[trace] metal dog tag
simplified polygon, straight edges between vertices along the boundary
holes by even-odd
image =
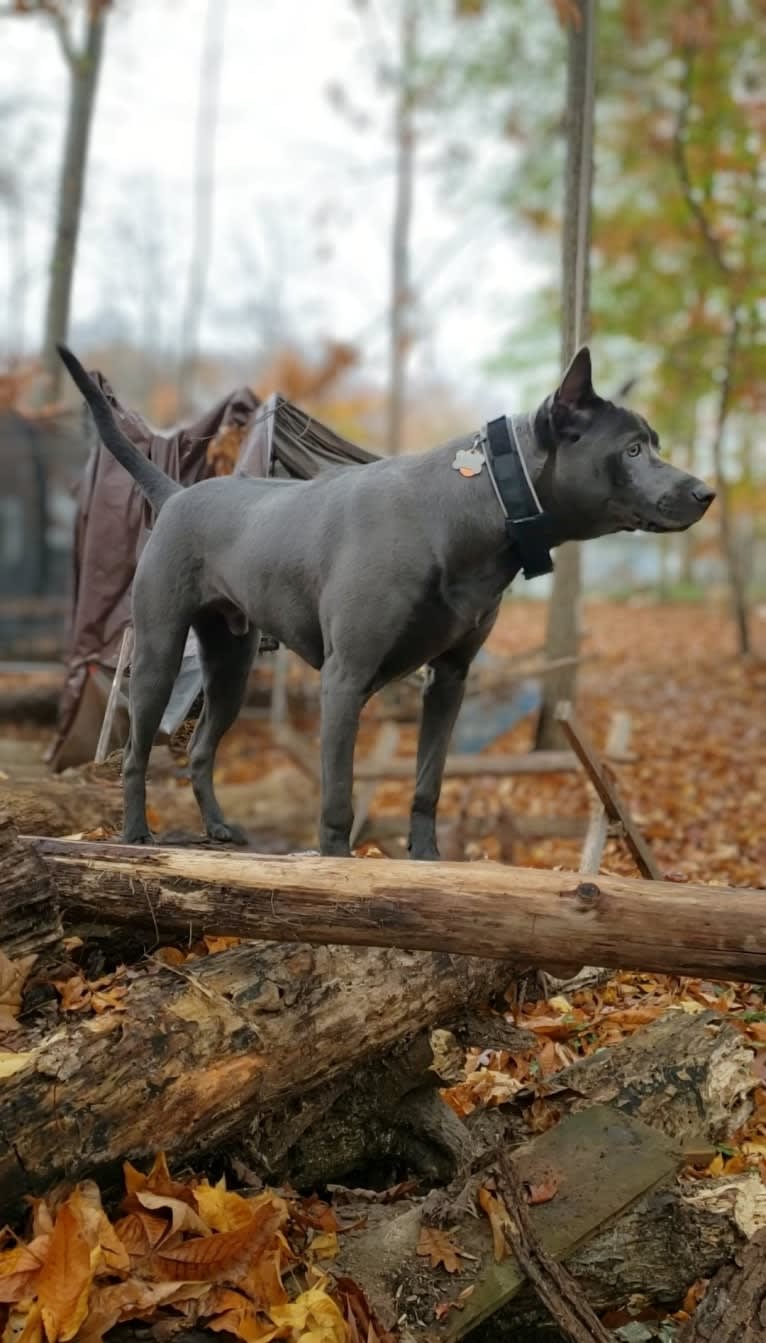
[[[459,449],[452,464],[453,469],[457,470],[462,477],[471,478],[478,475],[485,465],[485,458],[483,452],[474,445],[469,449]]]

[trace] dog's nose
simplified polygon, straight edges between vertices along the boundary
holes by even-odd
[[[693,489],[692,494],[694,499],[706,508],[712,503],[716,496],[716,491],[706,484],[701,484]]]

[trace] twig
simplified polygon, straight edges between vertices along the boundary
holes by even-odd
[[[509,1247],[554,1321],[573,1343],[612,1343],[611,1336],[598,1319],[579,1287],[563,1267],[547,1253],[534,1230],[519,1175],[505,1152],[499,1152],[495,1174],[498,1191],[508,1215],[503,1224],[503,1232]]]

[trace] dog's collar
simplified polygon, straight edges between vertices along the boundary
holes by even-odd
[[[523,573],[526,580],[553,572],[550,548],[553,529],[550,516],[543,509],[530,476],[521,442],[524,438],[532,446],[535,437],[527,416],[510,417],[502,416],[487,423],[481,433],[480,440],[491,481],[505,518],[506,535],[510,544],[519,554]]]

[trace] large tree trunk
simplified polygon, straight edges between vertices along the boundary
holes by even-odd
[[[410,240],[413,200],[416,130],[414,122],[415,102],[414,88],[417,32],[417,15],[416,0],[400,0],[400,36],[398,81],[395,123],[396,159],[395,198],[391,245],[391,284],[389,326],[389,380],[386,437],[387,451],[394,456],[402,450],[406,383],[406,363],[410,338],[409,317],[412,302],[410,267]]]
[[[70,92],[65,147],[59,187],[55,234],[46,307],[42,364],[51,378],[45,393],[54,401],[59,397],[63,371],[55,346],[67,338],[77,242],[79,233],[90,133],[102,58],[107,6],[90,4],[88,8],[86,37],[80,51],[72,49],[66,36],[66,18],[53,18],[59,24],[70,77]]]
[[[248,1133],[254,1148],[265,1120],[294,1101],[306,1107],[317,1089],[326,1108],[336,1097],[335,1079],[348,1074],[355,1081],[360,1064],[441,1020],[456,1020],[472,1000],[485,1001],[506,987],[513,973],[501,963],[428,953],[262,944],[247,944],[174,969],[158,963],[127,984],[127,994],[112,1012],[66,1024],[19,1056],[18,1070],[4,1078],[0,1092],[0,1206],[5,1212],[25,1195],[42,1191],[58,1179],[113,1172],[122,1158],[145,1159],[161,1147],[176,1161]],[[292,1138],[301,1130],[293,1116]]]
[[[734,530],[729,487],[723,464],[723,446],[731,400],[731,388],[737,351],[739,331],[738,314],[732,314],[720,391],[718,409],[713,441],[713,455],[718,503],[720,545],[730,591],[731,610],[737,633],[738,648],[741,655],[748,655],[751,649],[746,588]]]
[[[594,89],[594,54],[597,0],[574,0],[581,13],[581,25],[570,22],[568,30],[569,45],[566,114],[567,145],[562,243],[561,365],[564,370],[580,345],[588,339],[590,322],[590,273],[589,262],[593,160],[592,144]],[[546,661],[577,657],[580,640],[581,555],[578,543],[570,543],[557,549],[553,585],[549,606],[545,650]],[[578,664],[574,660],[546,677],[536,735],[536,749],[551,749],[562,745],[561,730],[554,717],[558,702],[574,700]]]
[[[411,948],[512,961],[517,964],[591,964],[756,981],[766,978],[766,915],[762,892],[599,875],[598,883],[571,873],[508,867],[489,862],[428,864],[397,860],[362,860],[234,854],[201,849],[159,848],[41,839],[35,845],[50,867],[64,909],[114,922],[189,935],[206,931],[279,940]]]

